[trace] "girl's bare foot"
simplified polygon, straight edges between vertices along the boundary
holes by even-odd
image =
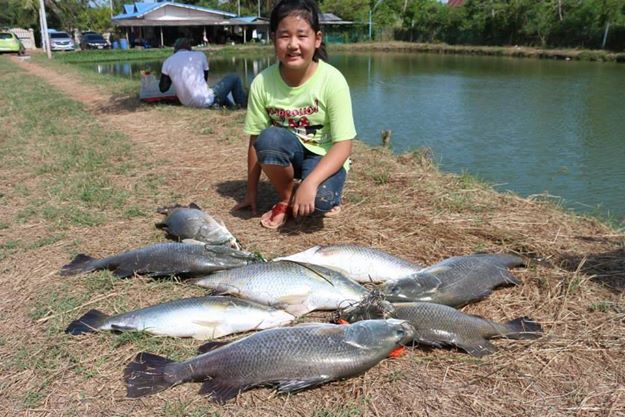
[[[286,223],[288,216],[289,207],[288,203],[284,202],[279,202],[272,207],[272,209],[262,215],[260,219],[260,222],[263,227],[270,229],[276,229],[280,227]]]

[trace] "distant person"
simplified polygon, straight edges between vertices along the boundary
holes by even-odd
[[[335,68],[326,62],[327,56],[322,39],[318,6],[314,0],[282,0],[276,5],[271,14],[269,26],[277,62],[260,73],[254,80],[251,87],[249,104],[245,122],[245,132],[249,134],[247,191],[244,200],[237,204],[234,209],[250,207],[255,214],[258,183],[261,171],[265,173],[278,194],[279,199],[272,209],[260,216],[260,224],[266,228],[275,229],[283,225],[290,216],[307,216],[316,211],[326,216],[338,215],[341,209],[341,196],[347,173],[353,140],[356,136],[349,87],[343,75]]]
[[[210,88],[207,84],[209,67],[207,58],[204,53],[191,50],[191,40],[187,38],[178,38],[175,43],[173,55],[166,59],[162,66],[159,88],[162,93],[166,92],[173,83],[179,100],[184,106],[206,108],[216,105],[229,107],[231,108],[236,106],[244,108],[247,104],[247,96],[239,76],[235,74],[228,74],[216,84]],[[231,94],[234,102],[227,96]]]

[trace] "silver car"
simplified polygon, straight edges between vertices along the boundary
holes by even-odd
[[[75,44],[73,40],[70,35],[66,32],[59,31],[49,32],[50,43],[50,47],[52,51],[73,51],[75,48]]]

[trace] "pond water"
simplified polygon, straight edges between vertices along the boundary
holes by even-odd
[[[460,173],[467,172],[491,183],[499,190],[509,190],[524,196],[539,194],[560,197],[565,206],[579,212],[608,217],[623,225],[625,220],[625,106],[622,101],[625,90],[625,66],[620,64],[446,55],[393,53],[334,54],[329,61],[342,71],[350,84],[357,130],[362,141],[379,146],[381,129],[392,129],[392,147],[395,152],[404,152],[423,147],[429,147],[442,170]],[[238,72],[248,85],[255,75],[274,61],[272,57],[210,58],[209,84],[229,72]],[[140,70],[149,69],[158,75],[162,61],[146,62],[102,63],[90,65],[95,71],[140,79]]]

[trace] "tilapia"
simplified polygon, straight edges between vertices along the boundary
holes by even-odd
[[[358,282],[366,283],[371,282],[382,282],[402,278],[420,271],[423,267],[377,249],[348,244],[325,246],[315,246],[304,251],[289,256],[277,258],[274,260],[289,260],[322,266],[333,269]]]
[[[425,302],[395,303],[379,300],[375,303],[366,300],[359,304],[348,308],[341,312],[340,318],[349,322],[355,322],[362,320],[388,318],[395,318],[407,321],[415,328],[414,343],[437,347],[448,346],[455,346],[474,356],[481,357],[495,352],[496,348],[488,339],[497,338],[520,339],[535,339],[541,336],[543,331],[540,325],[528,317],[522,317],[503,323],[497,323],[478,316],[469,315],[448,306]]]
[[[105,269],[111,270],[117,277],[127,277],[135,274],[143,274],[151,276],[167,276],[176,275],[181,277],[206,274],[212,272],[241,266],[258,261],[258,257],[250,253],[222,246],[200,245],[193,245],[172,242],[151,245],[101,259],[96,259],[84,254],[79,254],[68,264],[62,267],[60,274],[65,276]]]
[[[485,297],[496,287],[504,285],[517,285],[521,282],[506,269],[510,267],[523,265],[523,260],[518,256],[495,254],[477,254],[473,255],[452,257],[444,260],[410,276],[387,282],[383,285],[382,291],[391,302],[412,301],[425,301],[457,307]]]
[[[182,241],[187,240],[204,243],[212,245],[222,245],[229,246],[236,249],[241,249],[236,239],[226,227],[222,221],[209,215],[193,202],[187,206],[176,205],[169,207],[163,207],[156,210],[167,217],[161,222],[155,224],[157,228],[165,230],[168,236]]]
[[[333,310],[352,302],[358,302],[368,294],[368,290],[352,280],[333,270],[319,266],[304,264],[288,261],[271,262],[254,264],[228,271],[223,271],[189,281],[198,285],[209,288],[218,293],[233,295],[285,310],[297,317],[314,310]]]
[[[191,337],[202,340],[213,339],[236,333],[281,326],[291,323],[295,318],[286,312],[249,301],[225,296],[207,296],[176,300],[113,316],[109,316],[97,310],[90,310],[80,318],[70,323],[65,332],[74,335],[103,330],[122,331],[144,331],[155,335],[177,337]]]
[[[182,362],[178,362],[145,352],[139,353],[124,371],[128,397],[135,398],[156,393],[178,384],[195,381],[204,381],[200,393],[211,396],[213,401],[223,403],[244,391],[257,386],[276,386],[279,393],[287,393],[322,384],[330,381],[347,378],[363,373],[384,359],[394,350],[413,338],[413,328],[404,321],[391,319],[362,321],[351,325],[311,324],[265,330],[213,349],[205,353]]]

